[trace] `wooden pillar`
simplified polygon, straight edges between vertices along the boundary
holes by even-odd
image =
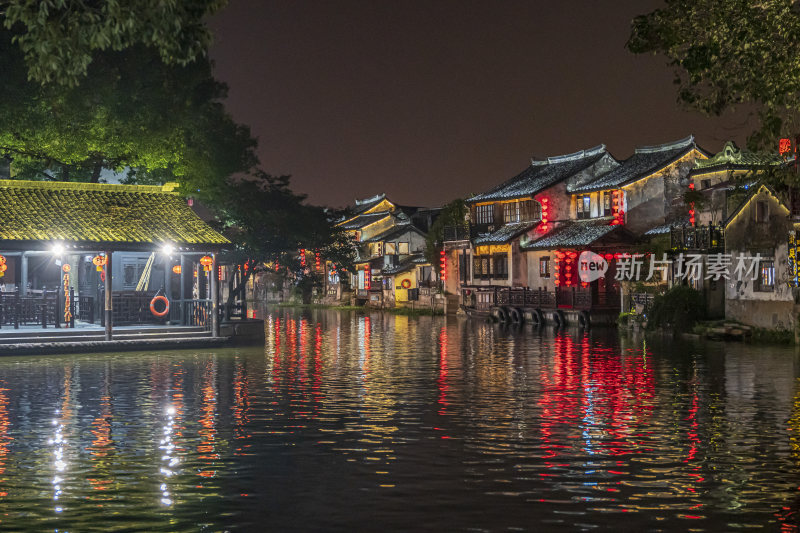
[[[107,250],[106,255],[106,266],[105,264],[106,273],[104,285],[105,289],[104,299],[105,335],[105,340],[109,341],[112,340],[112,321],[113,317],[112,308],[112,270],[112,252]]]
[[[27,252],[22,251],[20,259],[20,275],[19,277],[20,281],[19,292],[22,297],[27,296],[28,272],[28,257]]]
[[[164,261],[164,284],[165,294],[170,304],[173,304],[172,287],[172,260],[171,256],[167,255]],[[167,325],[172,323],[170,319],[172,312],[167,314],[166,321]]]
[[[219,304],[218,278],[216,253],[211,253],[212,262],[210,276],[211,308],[212,337],[219,337],[220,333],[219,316],[218,310]]]
[[[187,325],[187,320],[185,315],[186,303],[185,305],[186,293],[186,278],[185,280],[187,265],[184,253],[180,253],[180,265],[181,269],[180,276],[180,318],[179,316],[181,325]]]

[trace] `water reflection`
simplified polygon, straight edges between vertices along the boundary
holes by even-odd
[[[258,348],[0,360],[0,529],[73,530],[125,528],[150,531],[359,529],[494,530],[535,530],[603,528],[727,530],[768,525],[789,529],[797,521],[800,449],[800,389],[797,354],[791,349],[761,349],[744,345],[680,345],[616,337],[602,332],[560,332],[502,328],[473,321],[322,311],[298,313],[283,310],[265,315],[266,346]]]

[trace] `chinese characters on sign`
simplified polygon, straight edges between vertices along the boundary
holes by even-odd
[[[759,253],[754,256],[717,253],[705,256],[700,254],[680,254],[673,260],[668,259],[665,252],[660,259],[651,257],[645,270],[645,254],[623,254],[617,259],[615,279],[619,281],[629,281],[652,280],[656,272],[661,272],[661,279],[666,279],[668,272],[672,268],[675,280],[682,280],[697,281],[703,279],[717,281],[721,279],[741,281],[756,280],[759,275],[759,264],[762,259]]]

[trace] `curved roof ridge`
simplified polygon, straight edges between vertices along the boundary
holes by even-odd
[[[357,206],[364,205],[378,201],[383,199],[386,197],[386,193],[380,193],[372,197],[367,198],[360,200],[355,198],[355,205]]]
[[[669,151],[690,146],[690,145],[695,144],[695,138],[693,134],[690,134],[689,136],[677,141],[655,145],[636,147],[634,153],[654,153],[664,151]]]
[[[531,162],[532,166],[543,164],[549,164],[582,159],[594,156],[607,151],[605,144],[600,144],[591,148],[578,151],[573,153],[548,157],[546,161],[539,161],[532,159]]]

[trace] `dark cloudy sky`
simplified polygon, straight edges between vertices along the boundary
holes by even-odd
[[[348,205],[356,198],[383,192],[402,204],[434,206],[490,187],[519,173],[533,156],[559,155],[605,143],[618,159],[628,157],[636,145],[663,143],[694,133],[703,147],[716,152],[726,139],[745,140],[744,117],[707,118],[677,106],[671,71],[661,57],[633,56],[624,49],[631,18],[661,4],[654,0],[582,0],[474,1],[346,0],[312,1],[232,0],[212,21],[216,41],[211,51],[218,77],[231,86],[227,106],[237,121],[248,124],[259,139],[259,154],[263,168],[274,174],[292,174],[294,189],[308,194],[312,202],[338,206]]]

